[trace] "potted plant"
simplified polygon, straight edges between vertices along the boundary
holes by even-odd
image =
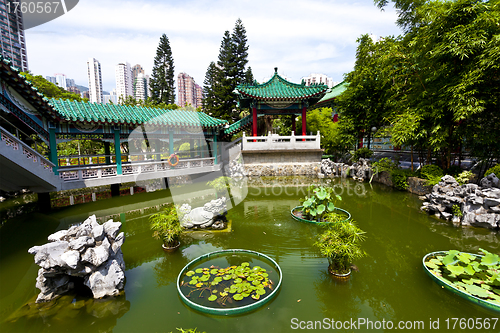
[[[306,196],[301,206],[296,207],[292,210],[292,214],[295,218],[299,218],[304,221],[311,222],[338,222],[343,220],[347,221],[350,217],[350,214],[346,211],[340,209],[335,206],[335,201],[343,199],[335,193],[333,188],[325,187],[317,187],[311,186],[308,191],[312,190],[313,194],[311,197]],[[343,217],[344,213],[348,218]]]
[[[359,259],[367,255],[361,248],[360,244],[365,238],[365,232],[358,228],[353,220],[348,222],[345,222],[325,225],[326,229],[323,233],[319,235],[317,240],[314,244],[323,256],[327,257],[329,264],[328,270],[330,274],[343,278],[348,279],[351,273],[350,267],[354,260]]]
[[[176,249],[181,245],[179,239],[184,230],[180,223],[176,208],[172,202],[166,206],[159,212],[152,215],[149,218],[151,226],[151,230],[153,230],[153,237],[156,239],[162,239],[163,241],[162,247],[166,251],[172,251]]]

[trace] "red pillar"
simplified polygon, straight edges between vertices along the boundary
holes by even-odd
[[[306,107],[304,106],[302,110],[302,135],[306,136]],[[305,139],[302,140],[305,141]]]
[[[257,111],[255,105],[252,109],[253,116],[253,120],[252,131],[253,136],[257,136]],[[256,140],[253,141],[256,142]]]

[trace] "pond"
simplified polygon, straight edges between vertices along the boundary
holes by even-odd
[[[231,232],[192,232],[183,237],[181,248],[175,253],[164,253],[160,241],[152,239],[147,217],[170,198],[169,190],[120,197],[68,207],[49,214],[31,213],[14,218],[0,228],[0,332],[177,332],[176,327],[191,328],[209,332],[291,332],[300,327],[323,327],[345,321],[354,322],[360,332],[392,320],[394,327],[401,321],[406,328],[422,325],[425,331],[432,327],[452,331],[453,318],[497,318],[499,314],[473,304],[443,289],[428,277],[422,267],[422,257],[429,252],[452,249],[473,253],[482,248],[494,253],[500,253],[499,234],[488,230],[476,228],[457,228],[450,224],[436,219],[420,211],[421,202],[416,195],[393,190],[380,184],[361,184],[339,179],[333,181],[344,192],[338,205],[350,212],[360,228],[366,232],[367,239],[362,245],[369,255],[355,263],[358,269],[347,282],[335,281],[327,272],[328,261],[316,252],[312,245],[320,229],[317,225],[295,221],[289,213],[306,193],[304,184],[321,181],[316,179],[290,184],[279,178],[251,181],[245,200],[227,212]],[[125,294],[113,300],[90,300],[81,295],[64,297],[49,306],[28,313],[26,304],[33,302],[39,291],[34,287],[38,269],[27,249],[45,243],[48,235],[82,221],[93,213],[102,221],[110,217],[122,221],[126,239],[122,249],[126,266]],[[283,276],[280,292],[268,303],[253,312],[235,316],[216,316],[200,313],[184,304],[178,295],[176,281],[178,274],[188,262],[206,253],[224,249],[245,249],[260,252],[275,260],[281,268]],[[481,331],[499,332],[500,326],[497,322],[495,329]]]

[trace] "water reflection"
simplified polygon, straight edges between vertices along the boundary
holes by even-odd
[[[92,325],[102,332],[111,331],[116,326],[117,320],[130,310],[130,303],[123,292],[121,296],[102,299],[82,299],[75,295],[65,295],[51,302],[45,303],[35,303],[36,297],[8,317],[5,322],[6,326],[6,331],[14,331],[18,332],[30,330],[31,327],[36,327],[36,331],[68,331],[75,332],[88,330],[88,325]]]

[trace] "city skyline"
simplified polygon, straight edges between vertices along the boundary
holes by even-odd
[[[207,69],[211,61],[217,61],[220,44],[225,30],[232,30],[237,19],[241,18],[247,33],[249,49],[249,63],[258,82],[271,75],[274,67],[279,67],[279,74],[289,77],[295,82],[312,73],[323,73],[335,81],[341,81],[343,74],[352,70],[355,59],[356,39],[364,33],[371,33],[378,36],[396,35],[402,33],[395,23],[397,16],[395,10],[389,6],[383,12],[373,5],[372,0],[351,1],[313,0],[307,2],[295,1],[267,1],[257,0],[251,3],[245,3],[217,0],[209,3],[199,0],[183,2],[144,1],[140,2],[107,0],[98,3],[93,1],[83,2],[62,17],[25,31],[30,61],[30,68],[33,74],[45,76],[58,72],[64,73],[78,84],[86,82],[85,60],[92,57],[100,60],[104,90],[111,91],[115,85],[114,66],[124,58],[132,64],[141,64],[147,73],[152,73],[153,62],[161,35],[165,33],[170,40],[175,68],[175,77],[182,72],[186,72],[198,82],[203,83]],[[148,17],[148,24],[144,24],[136,17]]]

